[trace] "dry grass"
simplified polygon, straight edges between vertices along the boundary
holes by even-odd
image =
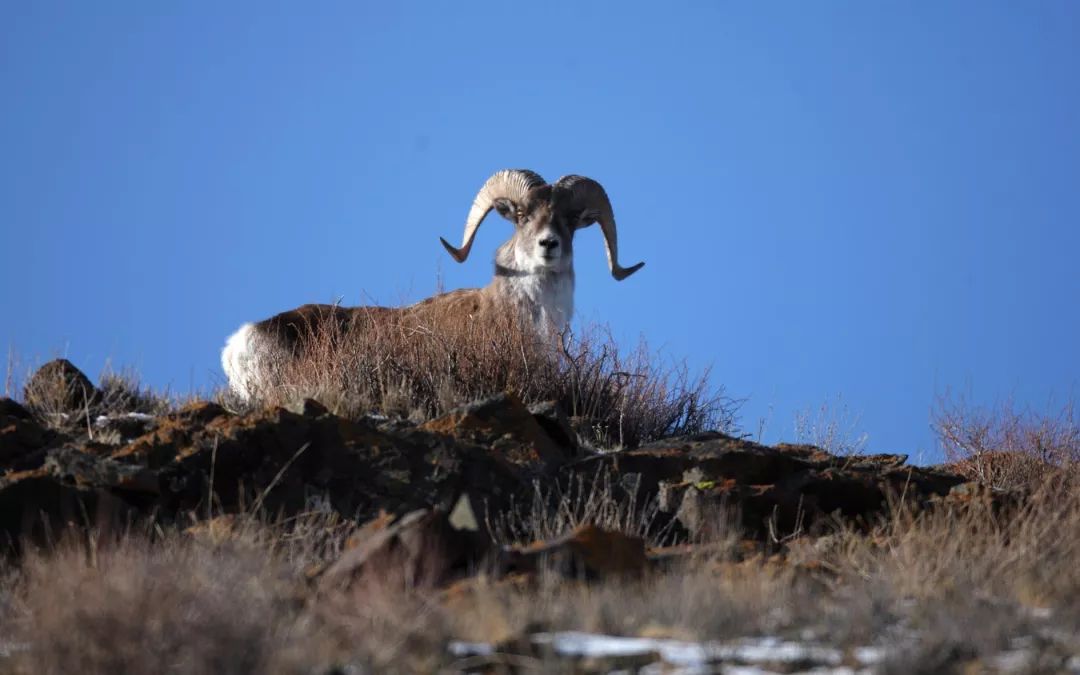
[[[157,416],[169,413],[179,404],[186,402],[188,398],[181,399],[173,395],[168,391],[156,391],[142,384],[137,374],[131,369],[114,370],[108,365],[100,375],[98,381],[98,388],[101,394],[101,403],[96,413],[100,415],[110,415],[132,413],[148,414]]]
[[[198,537],[179,533],[137,534],[104,544],[67,544],[52,552],[32,554],[20,567],[6,570],[6,603],[0,600],[0,643],[6,636],[21,647],[0,665],[20,673],[203,672],[250,673],[323,672],[332,666],[369,668],[372,672],[434,672],[455,662],[445,647],[452,638],[497,643],[534,631],[565,630],[714,641],[760,634],[817,640],[843,648],[875,644],[892,648],[884,672],[955,672],[971,659],[985,661],[1017,645],[1028,645],[1046,673],[1060,670],[1067,656],[1080,654],[1080,564],[1080,496],[1046,491],[1015,511],[992,510],[976,499],[967,506],[914,514],[899,509],[871,535],[845,530],[821,539],[799,539],[790,545],[786,563],[762,557],[739,562],[725,553],[698,556],[634,580],[612,579],[588,584],[547,573],[532,581],[479,578],[446,594],[427,588],[385,584],[358,595],[315,595],[306,581],[311,566],[335,558],[349,530],[348,524],[317,515],[276,524],[249,518],[215,530],[204,524]],[[600,483],[600,495],[565,493],[556,511],[534,521],[534,533],[556,532],[585,518],[636,532],[642,510]],[[537,668],[552,670],[559,666],[530,661]],[[594,504],[590,507],[565,501],[581,498]]]
[[[711,388],[707,372],[693,377],[685,363],[669,363],[650,351],[644,341],[630,352],[621,352],[606,329],[591,327],[578,334],[539,338],[510,315],[480,322],[428,313],[412,321],[388,321],[376,316],[358,314],[344,327],[333,321],[322,321],[314,336],[299,345],[297,360],[283,366],[273,379],[277,384],[257,393],[264,404],[293,405],[302,398],[314,398],[342,416],[357,416],[373,412],[420,421],[436,416],[464,403],[509,390],[527,403],[554,400],[562,405],[585,442],[601,447],[632,446],[662,437],[711,429],[733,430],[738,403],[725,395],[722,388]]]
[[[1080,420],[1071,400],[1054,412],[1043,414],[1028,409],[1020,410],[1010,401],[988,408],[972,406],[962,397],[954,400],[941,396],[934,409],[932,423],[945,457],[972,478],[992,487],[1004,489],[1037,489],[1048,480],[1080,481]]]
[[[899,508],[870,536],[844,531],[801,552],[831,572],[830,596],[862,598],[876,609],[866,612],[862,621],[849,624],[853,637],[865,642],[891,634],[910,650],[894,657],[905,666],[894,672],[941,672],[944,659],[955,663],[966,658],[985,658],[1026,642],[1043,655],[1079,654],[1080,642],[1075,639],[1080,623],[1077,601],[1080,590],[1080,494],[1050,484],[1015,509],[1001,509],[982,499],[914,514]],[[1056,672],[1063,664],[1059,662],[1046,672]]]
[[[531,497],[526,503],[514,505],[506,513],[488,514],[487,526],[496,542],[502,544],[526,544],[554,539],[583,525],[594,525],[603,529],[641,538],[650,546],[661,546],[673,543],[672,527],[674,523],[661,517],[657,499],[643,497],[640,492],[640,476],[630,481],[622,481],[616,473],[602,471],[589,477],[579,473],[562,482],[546,487],[538,482],[533,485]]]
[[[838,395],[834,402],[826,401],[814,410],[810,408],[796,412],[794,419],[795,442],[813,445],[837,456],[849,456],[862,454],[866,449],[870,436],[861,429],[861,416],[852,412],[846,402]]]
[[[176,539],[154,543],[137,536],[93,551],[71,543],[48,555],[33,555],[23,563],[10,630],[15,643],[24,647],[13,658],[16,673],[231,673],[290,672],[288,654],[304,631],[296,613],[287,606],[287,590],[274,564],[255,550],[206,548]]]

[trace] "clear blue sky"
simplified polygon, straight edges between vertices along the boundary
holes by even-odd
[[[457,238],[475,190],[497,168],[527,166],[551,180],[568,173],[588,174],[606,185],[618,217],[624,262],[648,261],[644,270],[621,284],[609,278],[597,227],[580,233],[576,248],[578,317],[609,321],[617,335],[649,342],[699,367],[712,363],[717,382],[749,400],[742,412],[747,431],[768,416],[767,440],[791,436],[793,413],[841,396],[869,435],[869,450],[933,453],[927,416],[935,394],[952,387],[987,403],[1008,397],[1039,407],[1077,392],[1080,375],[1080,2],[851,2],[551,3],[5,2],[0,7],[0,339],[27,363],[64,353],[94,376],[108,360],[137,369],[148,383],[181,391],[222,383],[217,357],[225,337],[239,325],[309,301],[396,303],[431,293],[440,273],[447,288],[483,285],[491,275],[490,255],[511,227],[496,216],[480,230],[473,260],[458,266],[444,253],[437,237]]]

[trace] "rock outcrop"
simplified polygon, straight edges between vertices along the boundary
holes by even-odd
[[[643,542],[584,527],[561,539],[496,553],[474,544],[450,546],[461,529],[446,520],[463,499],[472,522],[530,503],[538,492],[552,494],[571,482],[606,476],[615,490],[657,506],[654,526],[685,542],[706,538],[721,518],[736,517],[744,536],[764,542],[795,534],[818,534],[840,524],[871,525],[900,499],[918,508],[947,499],[967,479],[959,474],[907,465],[904,455],[836,457],[810,445],[782,445],[771,447],[718,433],[673,438],[628,450],[598,454],[580,449],[566,415],[554,404],[525,405],[513,395],[501,395],[465,406],[421,425],[375,417],[346,420],[312,400],[295,409],[273,408],[238,415],[213,402],[197,402],[160,417],[115,415],[97,418],[98,436],[48,428],[25,407],[9,399],[0,400],[0,540],[14,551],[22,539],[36,539],[69,526],[107,525],[144,517],[174,523],[190,514],[264,513],[279,517],[328,510],[360,523],[393,521],[373,551],[351,553],[346,566],[354,577],[380,556],[414,556],[420,539],[443,552],[450,570],[484,561],[506,571],[534,569],[541,559],[584,574],[639,573],[647,560]],[[65,387],[92,396],[93,386],[67,362],[50,362],[31,382],[66,381]],[[441,569],[428,575],[447,580],[454,575]]]
[[[789,535],[796,532],[811,533],[842,520],[867,525],[886,512],[890,498],[902,498],[921,504],[932,498],[947,495],[953,487],[966,481],[962,476],[906,465],[906,455],[834,456],[813,446],[781,444],[773,448],[717,432],[660,441],[628,451],[597,455],[574,464],[575,472],[594,473],[602,467],[638,485],[643,494],[657,496],[660,512],[674,516],[691,536],[706,534],[719,512],[737,512],[740,527],[752,536]]]

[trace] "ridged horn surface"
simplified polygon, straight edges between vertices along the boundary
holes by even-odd
[[[454,247],[441,237],[440,240],[445,248],[458,263],[463,262],[467,259],[475,236],[481,223],[498,201],[503,200],[510,201],[517,209],[523,204],[528,193],[532,188],[544,185],[545,181],[533,171],[521,169],[509,169],[497,172],[487,180],[476,196],[467,218],[464,229],[463,242],[460,248]]]
[[[610,201],[604,189],[597,181],[583,176],[570,175],[560,178],[552,187],[564,191],[568,209],[582,212],[578,227],[586,227],[595,222],[599,222],[604,237],[607,257],[611,273],[614,278],[621,281],[643,267],[644,261],[625,268],[618,263],[617,228]]]

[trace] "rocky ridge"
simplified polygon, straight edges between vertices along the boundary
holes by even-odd
[[[121,523],[137,517],[173,522],[190,513],[226,514],[257,510],[284,517],[313,510],[330,510],[358,522],[398,517],[428,509],[446,516],[460,503],[466,504],[477,520],[528,501],[537,489],[604,474],[616,490],[634,491],[637,501],[655,501],[658,513],[653,527],[667,529],[675,540],[693,541],[708,531],[716,512],[738,513],[739,526],[749,540],[765,541],[792,533],[817,534],[841,524],[864,526],[876,522],[898,498],[918,508],[942,500],[965,498],[973,492],[960,474],[907,465],[905,455],[833,456],[813,446],[781,444],[773,447],[716,432],[668,439],[628,450],[598,453],[579,447],[567,419],[554,403],[527,407],[512,394],[503,394],[459,409],[420,425],[377,417],[346,420],[310,399],[295,409],[277,408],[237,414],[213,402],[198,402],[161,417],[133,414],[101,416],[87,423],[88,434],[64,433],[46,428],[25,407],[10,399],[0,400],[0,539],[9,550],[71,525]],[[41,373],[68,372],[88,398],[88,379],[72,367],[49,365]],[[619,548],[596,536],[597,548]]]
[[[870,532],[899,509],[951,509],[980,499],[1003,507],[1017,496],[990,492],[947,468],[909,466],[905,455],[834,456],[812,445],[766,445],[717,432],[672,438],[629,449],[604,452],[581,447],[566,415],[553,402],[527,406],[510,393],[478,401],[421,424],[375,416],[354,419],[338,416],[316,401],[306,400],[293,407],[235,412],[215,402],[199,401],[162,415],[104,411],[93,404],[104,397],[69,363],[39,370],[55,392],[80,392],[64,424],[50,423],[64,406],[0,399],[0,555],[17,559],[28,546],[51,545],[61,532],[110,531],[145,522],[181,531],[196,543],[228,541],[251,517],[281,522],[315,512],[348,524],[349,534],[339,553],[308,568],[296,596],[313,608],[326,602],[362,606],[383,587],[429,589],[443,606],[471,615],[493,585],[534,587],[552,572],[575,584],[610,579],[630,581],[679,570],[681,564],[711,559],[718,574],[739,574],[740,565],[784,566],[811,584],[828,583],[829,572],[787,552],[789,542],[825,547],[838,529]],[[578,673],[665,665],[706,671],[731,663],[793,672],[800,669],[849,668],[873,671],[882,654],[868,648],[854,651],[769,637],[734,643],[689,643],[670,638],[591,635],[540,630],[490,643],[449,643],[446,653],[476,672],[498,672],[506,656],[571,663]],[[644,505],[649,517],[637,528],[609,528],[592,522],[525,541],[498,530],[499,519],[527,505],[602,485],[618,503]],[[710,558],[717,531],[726,527],[742,539],[716,559]]]

